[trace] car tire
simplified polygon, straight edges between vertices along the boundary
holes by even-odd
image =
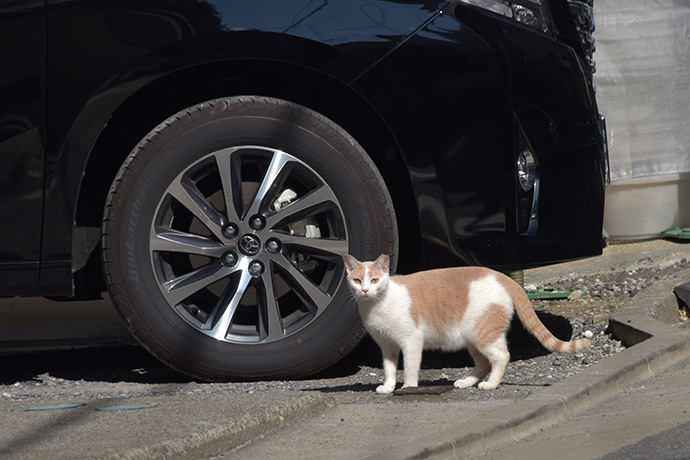
[[[397,227],[392,201],[379,171],[362,147],[335,122],[298,104],[268,97],[242,96],[207,101],[177,113],[150,132],[126,158],[111,187],[104,212],[102,247],[103,269],[111,299],[134,337],[158,359],[180,372],[202,380],[219,381],[247,378],[295,378],[312,374],[336,362],[356,346],[364,335],[359,315],[345,282],[342,256],[346,251],[365,261],[384,253],[390,254],[394,265],[397,255]]]

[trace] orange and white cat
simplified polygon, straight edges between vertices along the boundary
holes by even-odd
[[[344,255],[348,283],[357,300],[364,327],[382,349],[385,380],[375,391],[379,393],[391,393],[395,390],[399,352],[404,352],[404,387],[417,387],[423,349],[454,351],[467,348],[476,364],[470,376],[453,382],[456,388],[466,388],[475,385],[484,390],[495,389],[501,381],[510,360],[506,337],[514,311],[526,328],[548,351],[576,353],[590,345],[590,341],[586,339],[564,342],[553,336],[538,318],[524,290],[515,281],[503,274],[483,267],[462,267],[432,270],[408,275],[389,276],[389,256],[381,255],[373,262],[361,262],[350,255]],[[487,381],[481,382],[488,375]]]

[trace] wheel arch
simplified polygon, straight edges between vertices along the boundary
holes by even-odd
[[[220,97],[250,94],[280,98],[306,106],[335,121],[354,137],[370,155],[382,174],[392,196],[399,223],[400,244],[404,248],[398,266],[403,271],[420,267],[421,243],[419,225],[413,191],[401,150],[395,137],[377,111],[347,85],[324,73],[304,66],[271,60],[231,60],[186,68],[156,80],[141,88],[118,106],[97,138],[87,160],[79,191],[76,213],[75,237],[86,242],[80,246],[73,245],[73,267],[76,271],[75,284],[92,285],[94,281],[93,272],[100,271],[100,265],[94,256],[98,242],[96,232],[87,229],[100,228],[103,208],[110,185],[124,159],[140,140],[159,123],[180,110],[203,101]]]

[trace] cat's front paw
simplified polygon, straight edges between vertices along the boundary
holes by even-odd
[[[376,393],[381,394],[389,394],[393,392],[395,388],[395,385],[388,385],[384,384],[379,386],[376,389]]]

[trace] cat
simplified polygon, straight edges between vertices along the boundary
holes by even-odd
[[[483,390],[494,390],[502,380],[510,359],[506,337],[514,311],[525,327],[550,352],[576,353],[590,346],[590,341],[586,339],[564,342],[553,336],[538,318],[524,290],[508,276],[487,268],[479,267],[461,267],[431,270],[408,275],[389,276],[390,256],[383,254],[372,262],[361,262],[349,254],[343,256],[347,273],[347,281],[357,301],[365,329],[380,347],[383,355],[384,383],[376,388],[377,393],[390,394],[395,390],[399,352],[403,351],[404,367],[404,387],[417,387],[423,349],[436,349],[454,351],[467,348],[476,365],[469,376],[454,382],[455,388],[466,388],[476,385]]]

